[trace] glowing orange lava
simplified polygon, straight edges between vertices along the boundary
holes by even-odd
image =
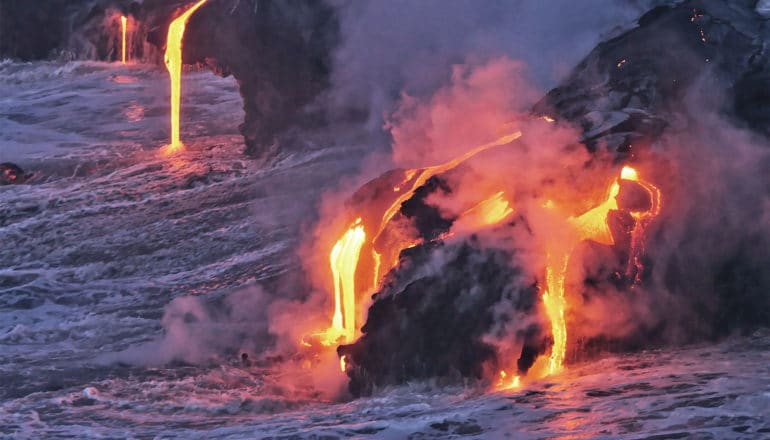
[[[555,374],[561,370],[565,358],[568,334],[565,317],[565,312],[568,306],[565,297],[565,281],[571,256],[575,248],[580,242],[589,240],[606,245],[614,245],[614,240],[607,222],[609,211],[618,210],[617,196],[620,190],[619,180],[629,180],[639,183],[650,195],[653,205],[649,211],[642,213],[634,212],[630,213],[639,221],[632,231],[632,248],[629,263],[638,254],[644,228],[651,219],[658,215],[660,208],[660,195],[658,189],[651,184],[641,181],[635,169],[625,166],[621,171],[619,179],[610,184],[606,201],[577,217],[571,217],[567,219],[569,230],[567,235],[551,241],[546,246],[546,261],[545,288],[542,296],[554,339],[545,374]],[[547,208],[553,209],[553,202],[545,204]],[[634,240],[639,241],[635,252]]]
[[[501,191],[484,200],[466,211],[456,220],[452,230],[477,230],[484,227],[498,224],[504,220],[514,212],[509,203],[504,197],[504,193]]]
[[[649,210],[643,212],[631,211],[630,213],[637,221],[636,226],[631,233],[631,247],[626,269],[626,276],[634,276],[634,284],[641,282],[640,276],[643,268],[640,258],[644,251],[644,238],[646,230],[652,220],[660,213],[662,201],[660,190],[655,186],[648,182],[640,180],[636,171],[632,168],[625,166],[621,173],[621,179],[636,182],[647,192],[651,202],[651,206]]]
[[[122,34],[122,48],[121,52],[122,60],[122,64],[126,65],[127,61],[126,45],[127,27],[127,16],[121,16]]]
[[[385,212],[381,219],[379,228],[375,238],[381,233],[387,224],[393,217],[400,208],[402,203],[410,198],[416,189],[425,184],[430,177],[446,172],[482,152],[491,148],[507,144],[521,137],[522,133],[518,131],[502,137],[492,142],[477,147],[452,160],[445,163],[420,170],[411,170],[407,180],[412,182],[409,189],[401,194],[399,196]]]
[[[505,371],[501,370],[499,373],[500,378],[494,388],[497,391],[517,389],[521,386],[520,376],[516,375],[509,379],[508,375]]]
[[[181,82],[182,60],[182,42],[187,22],[194,12],[202,6],[207,0],[200,0],[179,17],[173,20],[168,29],[165,57],[165,63],[169,73],[171,85],[171,143],[165,148],[165,152],[169,154],[179,151],[184,147],[180,139],[179,123],[180,125],[180,116]]]
[[[454,159],[442,164],[417,170],[409,170],[404,173],[405,181],[393,188],[393,192],[398,194],[395,200],[387,207],[378,222],[377,231],[368,242],[361,217],[357,219],[334,244],[329,256],[334,286],[334,312],[331,326],[325,331],[315,334],[319,338],[322,345],[331,345],[339,342],[341,337],[345,343],[350,343],[355,339],[358,329],[356,321],[361,306],[358,302],[364,289],[357,291],[355,281],[362,247],[366,244],[370,250],[372,277],[372,285],[367,287],[375,287],[381,282],[381,277],[397,264],[400,251],[418,244],[420,241],[408,240],[389,245],[394,249],[387,249],[388,257],[383,265],[383,255],[374,248],[374,244],[380,236],[388,223],[400,209],[401,205],[413,195],[415,190],[424,184],[430,177],[450,170],[476,155],[491,148],[507,144],[520,137],[522,132],[515,132],[473,149]],[[497,224],[513,212],[501,191],[471,209],[473,217],[478,224]],[[306,344],[304,340],[300,343]]]
[[[352,342],[355,336],[356,328],[355,318],[356,314],[355,302],[356,304],[355,274],[358,263],[360,252],[366,237],[364,229],[359,218],[335,245],[330,253],[330,263],[334,281],[335,309],[332,324],[332,330],[343,336],[346,343]]]

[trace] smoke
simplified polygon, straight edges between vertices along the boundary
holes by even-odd
[[[291,396],[334,399],[344,394],[344,376],[339,373],[339,360],[334,350],[299,352],[300,341],[313,329],[322,328],[327,323],[320,320],[323,315],[317,296],[311,297],[308,302],[277,299],[275,292],[269,292],[258,286],[250,286],[217,297],[205,296],[183,296],[175,298],[165,307],[161,324],[163,328],[162,334],[152,341],[133,346],[122,352],[102,356],[100,361],[108,363],[118,362],[135,365],[159,366],[177,362],[198,365],[238,364],[245,368],[255,365],[269,365],[278,373],[264,379],[268,388],[277,393]]]
[[[152,365],[161,365],[176,361],[195,364],[220,363],[239,358],[243,352],[254,359],[254,354],[262,352],[272,342],[266,313],[271,299],[261,288],[254,286],[235,291],[220,297],[194,296],[183,296],[175,298],[165,307],[162,320],[163,334],[157,339],[148,343],[132,347],[114,356],[112,360],[131,364]]]
[[[705,73],[689,92],[685,103],[686,125],[662,139],[658,153],[652,159],[666,195],[664,216],[649,247],[650,259],[655,263],[654,282],[650,293],[672,333],[670,337],[686,341],[702,337],[716,337],[770,323],[770,279],[766,267],[770,259],[770,184],[767,178],[770,173],[770,151],[765,138],[737,127],[724,114],[725,97],[715,91],[721,90],[714,77]]]
[[[178,298],[168,305],[163,318],[164,336],[153,343],[120,355],[123,360],[142,363],[162,363],[176,360],[197,363],[224,359],[242,352],[297,355],[304,336],[328,327],[332,304],[329,250],[358,214],[349,198],[361,184],[381,173],[384,162],[408,169],[436,165],[505,134],[522,131],[522,137],[508,145],[485,151],[442,177],[453,191],[432,193],[425,202],[448,218],[456,218],[479,201],[500,192],[516,211],[502,226],[479,231],[460,231],[447,241],[462,241],[477,232],[476,243],[483,249],[511,249],[525,281],[537,280],[542,289],[548,248],[575,241],[567,275],[570,341],[594,338],[640,338],[668,342],[684,342],[721,335],[768,321],[770,276],[766,269],[770,250],[770,161],[765,141],[739,128],[721,115],[723,100],[713,96],[714,85],[701,81],[689,94],[680,124],[653,145],[635,150],[634,166],[664,194],[662,214],[646,232],[645,278],[633,287],[622,277],[629,250],[576,240],[567,221],[604,202],[609,184],[618,178],[617,157],[601,151],[590,154],[580,142],[582,129],[560,121],[551,123],[528,112],[545,90],[558,82],[601,38],[628,25],[657,1],[515,2],[429,1],[414,2],[334,1],[341,16],[342,42],[337,51],[330,98],[333,105],[367,110],[372,131],[386,130],[392,139],[390,158],[377,152],[359,175],[342,179],[320,202],[318,225],[307,231],[299,250],[310,288],[304,299],[278,300],[257,288],[235,292],[214,303],[197,297]],[[493,318],[483,342],[495,344],[506,362],[516,358],[532,327],[544,324],[542,305],[528,317],[510,317],[521,296],[517,293],[485,309]],[[341,377],[335,353],[326,351],[313,375],[317,386],[337,391]],[[440,279],[449,261],[438,252],[418,275]],[[286,362],[286,370],[301,371],[301,364]],[[482,278],[466,291],[484,288]]]
[[[566,0],[544,2],[537,0],[494,0],[481,3],[471,0],[429,0],[416,2],[408,0],[385,1],[377,0],[352,1],[330,0],[339,10],[342,41],[335,54],[332,99],[337,106],[352,107],[369,111],[370,126],[374,132],[380,128],[382,117],[390,113],[400,92],[419,99],[427,98],[451,79],[454,65],[480,65],[493,58],[506,57],[521,61],[528,67],[538,89],[545,90],[556,85],[589,50],[604,37],[630,26],[641,14],[662,1],[648,0],[591,0],[578,2]]]
[[[439,164],[506,133],[521,130],[524,136],[512,144],[482,153],[441,177],[452,191],[435,191],[425,200],[446,218],[457,218],[474,203],[502,190],[520,217],[517,227],[475,232],[486,249],[516,249],[519,263],[542,284],[548,255],[555,249],[570,255],[566,279],[570,344],[590,340],[621,341],[619,347],[629,348],[661,343],[680,343],[712,338],[770,323],[769,277],[763,268],[770,259],[769,190],[766,177],[770,170],[766,140],[737,127],[724,115],[727,101],[714,92],[726,88],[709,71],[691,88],[684,108],[674,104],[676,115],[666,135],[652,145],[637,145],[632,163],[645,179],[659,187],[663,195],[663,214],[645,230],[645,253],[634,269],[642,279],[628,272],[630,253],[629,214],[610,212],[609,221],[616,244],[611,246],[577,239],[568,221],[605,201],[609,184],[619,178],[618,157],[602,149],[591,154],[580,144],[582,129],[559,122],[552,124],[526,113],[541,90],[532,72],[539,68],[524,60],[498,56],[482,60],[468,58],[449,67],[445,82],[431,93],[410,91],[406,84],[385,125],[392,137],[393,162],[398,166],[421,167]],[[509,321],[501,312],[484,340],[493,343],[503,357],[514,356],[523,343],[522,335],[530,324],[543,323],[537,319]],[[450,235],[448,241],[467,239],[468,234]],[[496,309],[511,310],[508,304],[500,303]]]

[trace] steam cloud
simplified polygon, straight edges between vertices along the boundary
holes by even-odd
[[[405,93],[417,99],[426,99],[451,80],[454,65],[474,66],[504,56],[524,63],[539,90],[544,91],[556,85],[589,50],[605,37],[632,25],[636,19],[654,5],[666,2],[658,0],[590,0],[578,2],[562,0],[544,2],[536,0],[488,0],[482,5],[472,0],[429,0],[416,2],[408,0],[385,1],[377,0],[328,0],[340,10],[342,41],[337,51],[333,80],[332,102],[343,107],[353,107],[369,111],[371,130],[379,131],[383,117],[391,113],[400,93]]]
[[[457,213],[481,192],[503,190],[510,196],[521,218],[533,217],[512,229],[481,234],[481,245],[496,249],[514,243],[519,261],[529,275],[543,272],[542,241],[557,227],[534,215],[543,193],[557,192],[555,202],[573,212],[583,212],[598,201],[581,195],[596,194],[617,171],[616,158],[606,153],[589,154],[581,144],[580,128],[561,123],[550,124],[527,113],[544,91],[557,83],[600,39],[628,25],[659,1],[493,1],[481,8],[475,1],[332,1],[341,16],[342,40],[337,52],[332,88],[325,97],[333,107],[366,109],[372,132],[386,131],[392,137],[390,162],[395,166],[416,167],[436,164],[515,129],[524,133],[515,147],[485,152],[451,177],[452,197],[434,193],[427,202],[444,213]],[[619,256],[591,244],[580,245],[582,267],[572,268],[569,277],[579,294],[570,299],[573,338],[628,337],[661,342],[684,342],[723,335],[742,328],[741,322],[768,322],[770,275],[765,267],[770,259],[770,185],[770,158],[765,141],[721,116],[722,100],[713,97],[706,79],[691,89],[684,109],[685,123],[639,153],[634,162],[663,192],[665,210],[646,235],[651,277],[630,293],[608,281]],[[302,250],[306,266],[322,273],[308,273],[313,286],[306,302],[279,301],[259,289],[238,291],[223,299],[223,309],[210,309],[198,298],[177,298],[167,308],[163,321],[165,335],[150,348],[129,354],[132,360],[156,363],[176,359],[199,363],[211,359],[214,352],[247,350],[251,353],[277,346],[276,352],[294,350],[305,328],[320,328],[329,310],[327,258],[334,229],[339,227],[350,185],[328,194],[320,206],[322,220],[309,247]],[[533,323],[525,319],[520,325],[499,321],[487,339],[513,355],[520,347],[514,337]],[[374,177],[375,167],[365,166],[360,176],[350,179],[360,183]],[[294,326],[299,309],[308,325]],[[600,281],[589,286],[587,278]]]

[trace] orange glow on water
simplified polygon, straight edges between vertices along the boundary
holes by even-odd
[[[186,11],[179,17],[173,20],[169,27],[167,37],[165,56],[165,63],[170,76],[171,90],[171,136],[170,143],[164,150],[165,153],[172,154],[184,148],[180,138],[181,79],[182,65],[182,48],[183,38],[187,22],[194,12],[202,6],[207,0],[199,0],[196,4]]]
[[[127,16],[121,16],[122,38],[121,54],[122,58],[122,64],[126,65],[127,61],[126,41],[127,35]]]

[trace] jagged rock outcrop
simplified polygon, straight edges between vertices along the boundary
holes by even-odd
[[[441,378],[446,380],[481,379],[486,369],[497,371],[499,361],[496,348],[484,339],[495,327],[536,313],[539,295],[533,281],[513,264],[513,252],[499,249],[483,249],[472,237],[468,242],[450,246],[436,245],[421,246],[403,252],[400,269],[389,276],[369,310],[367,322],[362,329],[363,335],[353,344],[339,347],[338,354],[346,356],[350,380],[349,390],[355,395],[369,394],[375,387],[402,383],[412,379]],[[545,351],[541,333],[537,327],[524,326],[518,334],[495,336],[516,339],[527,348],[525,356],[532,359],[532,353]],[[496,308],[503,301],[511,307]]]
[[[240,129],[246,144],[246,154],[259,157],[270,156],[278,149],[292,145],[288,131],[293,127],[309,128],[324,123],[321,111],[311,108],[314,100],[327,86],[331,69],[331,53],[336,41],[338,27],[334,10],[323,2],[308,0],[241,0],[205,5],[190,21],[183,54],[186,62],[203,62],[219,74],[232,75],[237,79],[244,102],[245,120]]]
[[[300,143],[289,134],[293,127],[312,128],[324,123],[322,112],[312,105],[315,99],[328,85],[331,68],[331,54],[337,39],[338,25],[334,9],[325,2],[309,0],[220,0],[207,3],[189,20],[183,46],[183,60],[189,64],[201,63],[208,66],[217,74],[235,76],[244,102],[245,120],[240,128],[245,140],[247,154],[257,157],[271,157],[278,149]],[[63,56],[67,59],[119,60],[120,13],[131,17],[133,25],[129,43],[133,59],[162,64],[168,24],[191,4],[192,0],[44,0],[33,2],[0,0],[0,57],[34,60]]]
[[[13,163],[8,162],[4,163],[0,163],[0,185],[22,184],[28,181],[32,176],[32,174],[28,174],[20,167]]]
[[[623,154],[631,153],[633,146],[648,144],[660,137],[666,127],[683,117],[683,97],[695,82],[710,76],[715,87],[710,93],[725,100],[722,110],[740,123],[770,136],[770,65],[767,48],[770,25],[755,9],[755,1],[690,0],[671,6],[657,7],[640,18],[638,27],[600,44],[579,64],[560,86],[550,91],[534,108],[537,113],[546,114],[582,125],[584,132],[584,141],[590,149],[603,148]]]
[[[0,57],[30,61],[55,58],[115,61],[120,59],[119,46],[120,25],[118,19],[120,14],[143,17],[141,2],[136,0],[42,0],[30,1],[0,0]],[[137,32],[137,38],[131,41],[133,54],[137,58],[144,58],[143,31]]]
[[[550,91],[533,110],[582,127],[584,142],[589,151],[609,150],[622,162],[681,127],[681,121],[693,117],[684,99],[705,80],[719,105],[717,110],[732,126],[766,136],[770,135],[770,70],[767,53],[768,20],[756,12],[756,2],[685,1],[676,5],[656,8],[642,17],[637,27],[598,45],[557,88]],[[760,268],[770,260],[769,235],[766,227],[756,226],[769,193],[766,185],[742,185],[741,176],[728,176],[735,180],[716,183],[731,186],[726,192],[694,187],[683,193],[674,186],[683,182],[659,182],[670,206],[661,220],[664,229],[683,223],[689,226],[673,235],[659,233],[648,240],[653,256],[642,256],[643,271],[630,277],[608,260],[609,266],[585,270],[583,300],[627,293],[629,303],[648,314],[617,334],[600,334],[570,342],[568,357],[574,359],[605,350],[632,350],[674,342],[691,342],[770,325],[770,301],[765,293],[770,286],[770,277]],[[484,364],[495,365],[495,348],[481,339],[493,321],[489,312],[495,303],[517,297],[526,306],[509,308],[511,314],[534,313],[538,287],[515,268],[515,254],[467,243],[445,248],[437,238],[451,226],[452,219],[443,219],[425,203],[425,195],[440,191],[451,193],[438,176],[402,206],[400,215],[408,217],[423,239],[435,241],[402,253],[400,265],[388,276],[390,280],[376,295],[359,341],[339,348],[338,353],[346,356],[352,394],[368,394],[374,387],[430,377],[479,378]],[[607,217],[617,244],[594,251],[615,253],[618,261],[627,260],[632,218],[625,210],[645,210],[650,204],[643,191],[626,182],[617,200],[621,209]],[[541,352],[548,350],[542,336],[547,330],[533,330],[525,347]],[[678,209],[679,196],[696,200],[685,213]],[[647,288],[643,296],[629,291],[635,279]]]

